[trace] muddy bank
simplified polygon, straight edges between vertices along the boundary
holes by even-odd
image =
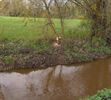
[[[7,42],[5,43],[3,42],[0,44],[5,45],[1,48],[0,49],[0,71],[4,71],[13,69],[26,68],[46,68],[51,66],[62,65],[71,65],[77,63],[93,61],[94,60],[107,57],[111,55],[111,49],[108,45],[100,43],[92,45],[91,45],[85,41],[73,40],[69,39],[70,40],[64,41],[62,42],[60,47],[53,47],[51,43],[52,41],[45,42],[41,41],[34,43],[35,46],[33,47],[32,48],[32,44],[29,46],[23,44],[25,43],[13,42],[9,43]],[[35,47],[36,46],[36,49]]]
[[[39,68],[46,68],[51,66],[62,65],[70,65],[82,63],[93,61],[98,59],[102,59],[107,57],[111,55],[97,55],[89,56],[89,59],[85,60],[78,59],[76,58],[70,59],[66,56],[63,54],[55,53],[57,54],[51,54],[45,53],[43,54],[37,54],[25,55],[21,55],[19,56],[15,59],[14,59],[12,63],[8,64],[4,63],[6,62],[0,61],[0,71],[7,71],[12,69],[27,68],[36,68],[34,69]]]

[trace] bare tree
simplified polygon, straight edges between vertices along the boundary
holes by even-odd
[[[62,10],[62,8],[61,10],[62,6],[65,6],[61,4],[61,1],[60,3],[56,0],[54,0],[56,7],[57,7],[60,20],[61,26],[61,33],[64,34],[64,23],[63,19]],[[63,2],[63,1],[62,0],[62,2]]]
[[[46,16],[48,20],[48,24],[49,24],[51,28],[55,35],[56,33],[57,37],[59,35],[57,34],[55,26],[52,20],[52,18],[50,10],[50,6],[53,0],[48,0],[50,1],[44,0],[42,0],[42,1],[44,5],[44,7],[46,11]]]

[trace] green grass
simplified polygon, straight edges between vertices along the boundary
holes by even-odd
[[[50,29],[48,26],[45,26],[45,29],[44,26],[46,22],[46,20],[42,18],[40,18],[36,19],[36,21],[32,18],[15,17],[7,17],[1,16],[0,19],[0,40],[6,40],[10,41],[19,40],[23,40],[28,41],[37,40],[41,38],[46,37],[51,38],[49,37],[54,37],[55,35]],[[65,33],[61,35],[63,35],[65,37],[82,37],[87,36],[85,35],[89,33],[89,28],[86,27],[89,27],[88,24],[84,23],[82,23],[87,21],[83,21],[78,19],[66,19],[64,24],[65,26]],[[59,19],[53,19],[56,29],[56,30],[59,34],[61,29]],[[25,25],[26,24],[28,25]],[[47,27],[49,28],[46,28]],[[47,30],[49,31],[46,31]]]

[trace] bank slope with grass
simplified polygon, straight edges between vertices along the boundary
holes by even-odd
[[[63,65],[68,65],[83,62],[91,61],[100,58],[106,57],[111,55],[111,46],[104,41],[103,39],[99,38],[94,38],[91,44],[90,39],[90,25],[84,20],[74,19],[70,20],[66,19],[65,22],[65,32],[64,34],[58,34],[62,37],[61,39],[61,43],[59,47],[55,47],[53,44],[55,43],[55,39],[57,36],[51,32],[50,27],[46,27],[44,28],[45,19],[41,18],[35,20],[32,18],[24,19],[26,18],[14,17],[0,17],[0,71],[11,70],[9,69],[18,68],[45,68],[50,66]],[[60,27],[59,20],[57,19],[53,19],[55,24],[56,29],[59,33],[60,31]]]

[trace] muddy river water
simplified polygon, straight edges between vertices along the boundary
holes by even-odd
[[[0,100],[79,100],[79,98],[82,98],[86,96],[95,94],[97,90],[105,88],[111,88],[111,58],[108,59],[95,61],[93,62],[79,65],[71,66],[65,67],[67,66],[59,66],[61,65],[52,68],[48,68],[46,69],[33,71],[31,70],[19,70],[11,72],[0,73]]]

